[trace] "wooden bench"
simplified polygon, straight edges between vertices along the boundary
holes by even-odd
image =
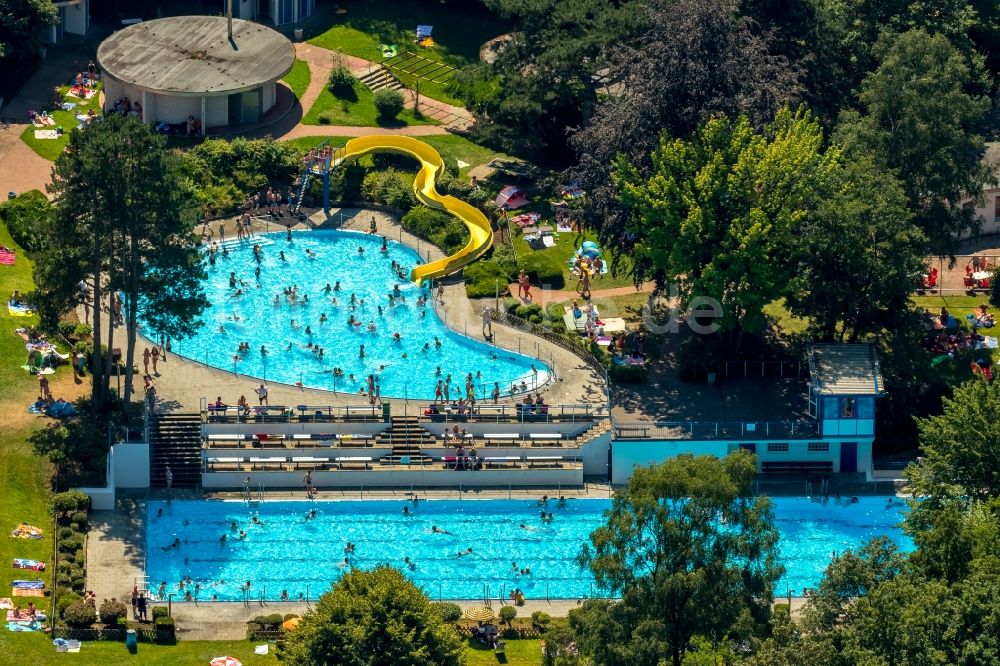
[[[484,433],[483,438],[487,447],[492,446],[520,446],[521,435],[517,433]]]
[[[343,421],[361,421],[376,420],[381,415],[377,413],[375,406],[348,406],[344,408]]]
[[[830,474],[833,470],[833,465],[832,461],[764,461],[762,464],[762,473],[769,474]]]
[[[617,426],[617,438],[622,439],[649,439],[650,427],[642,425],[629,425],[627,426]]]
[[[516,468],[521,459],[517,456],[496,456],[492,457],[487,457],[483,458],[486,467],[511,467]]]
[[[356,456],[347,456],[343,457],[335,457],[334,459],[339,469],[344,470],[346,465],[347,469],[354,468],[359,464],[361,465],[361,469],[368,470],[370,464],[374,460],[370,457]]]

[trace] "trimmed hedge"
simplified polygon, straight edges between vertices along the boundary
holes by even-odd
[[[442,620],[449,623],[458,621],[462,616],[462,612],[461,607],[456,604],[448,602],[431,603],[431,605],[439,614],[441,616]]]
[[[80,601],[76,601],[63,610],[63,618],[69,626],[78,627],[88,627],[95,623],[97,618],[97,614],[95,608],[86,602]]]
[[[405,101],[403,96],[399,91],[386,88],[375,91],[373,98],[374,105],[378,111],[379,117],[383,120],[391,120],[396,118],[403,111]]]
[[[525,254],[519,261],[519,270],[524,270],[528,275],[534,288],[542,287],[556,289],[562,289],[565,285],[563,266],[557,257],[540,253]]]
[[[508,285],[510,277],[498,262],[491,260],[482,260],[465,268],[464,275],[466,282],[466,290],[468,298],[479,298],[496,296],[497,280],[499,280],[500,294],[504,292]]]
[[[43,236],[38,233],[40,229],[51,221],[54,208],[43,192],[36,190],[31,190],[18,195],[13,199],[0,203],[0,218],[6,225],[14,241],[28,252],[35,252],[43,249],[38,242]]]
[[[464,224],[450,214],[424,206],[418,205],[409,210],[401,219],[401,224],[405,230],[439,247],[447,254],[452,254],[466,245],[470,238],[469,233]]]

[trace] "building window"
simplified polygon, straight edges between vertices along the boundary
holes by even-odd
[[[856,418],[857,413],[856,406],[856,398],[851,397],[840,398],[840,418],[845,419],[851,419]]]
[[[772,443],[767,444],[767,451],[770,453],[787,453],[789,450],[789,444],[785,442]]]
[[[814,452],[818,453],[823,452],[829,452],[829,444],[826,442],[808,442],[808,452]]]

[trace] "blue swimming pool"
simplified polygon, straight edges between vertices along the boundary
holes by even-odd
[[[276,600],[285,590],[293,600],[301,594],[315,598],[343,574],[346,542],[357,544],[348,565],[366,569],[386,562],[400,568],[433,599],[481,599],[486,585],[494,597],[517,586],[529,597],[578,598],[592,594],[592,576],[579,568],[574,559],[591,531],[602,522],[602,512],[611,505],[609,500],[571,499],[563,508],[550,501],[554,521],[543,525],[534,500],[439,500],[420,502],[411,517],[402,515],[403,501],[264,502],[253,509],[240,502],[198,501],[149,502],[147,528],[147,574],[153,587],[164,581],[173,592],[187,575],[199,586],[198,599],[242,600],[241,584],[252,580],[252,594]],[[781,560],[788,571],[775,592],[797,594],[817,584],[834,551],[841,552],[877,535],[887,535],[908,552],[914,546],[899,528],[903,506],[886,507],[885,498],[862,498],[857,504],[813,502],[807,498],[773,499],[781,540]],[[532,570],[524,577],[512,571],[512,562]],[[248,535],[241,541],[230,524],[235,521]],[[305,514],[314,507],[317,517],[307,521]],[[404,557],[415,563],[415,569],[407,569]],[[263,525],[251,522],[255,511]],[[179,538],[180,546],[163,550]],[[433,532],[434,525],[448,533]],[[458,557],[470,547],[471,553]]]
[[[283,232],[259,235],[249,241],[227,240],[212,264],[206,256],[206,295],[211,304],[202,316],[206,325],[193,337],[173,344],[175,353],[211,366],[265,380],[355,394],[366,386],[368,374],[376,374],[382,396],[434,399],[436,382],[451,376],[450,397],[464,397],[467,373],[473,374],[478,400],[490,396],[496,382],[505,396],[514,384],[530,388],[544,384],[549,376],[548,366],[541,361],[456,334],[446,327],[430,305],[417,305],[418,296],[429,296],[429,291],[399,277],[391,264],[396,261],[405,275],[420,260],[416,252],[401,244],[388,240],[386,252],[381,252],[382,237],[347,231],[294,231],[290,243]],[[469,330],[478,334],[481,325],[470,321]],[[260,261],[255,260],[254,245],[260,247]],[[295,298],[284,292],[295,286]],[[389,297],[398,286],[392,306]],[[360,325],[348,324],[351,315]],[[247,343],[247,350],[240,352],[241,343]],[[235,403],[236,395],[223,398]],[[322,357],[314,350],[322,347]]]

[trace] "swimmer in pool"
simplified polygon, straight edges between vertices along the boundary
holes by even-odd
[[[407,568],[412,571],[416,569],[416,565],[415,562],[411,561],[409,557],[404,557],[404,564],[406,564]]]
[[[223,544],[227,541],[227,536],[226,534],[222,534],[220,538],[220,543],[224,543]]]
[[[442,344],[440,340],[436,335],[434,338],[434,343],[436,348],[439,349],[441,348]]]
[[[450,535],[453,533],[438,527],[436,525],[432,525],[431,531],[432,533]]]
[[[528,526],[523,523],[519,525],[519,528],[528,531],[536,531],[539,529],[537,528]]]
[[[359,346],[359,358],[365,358],[365,348],[363,344]]]
[[[377,331],[377,327],[374,321],[369,321],[369,323],[367,327],[367,329],[370,333],[374,333]]]
[[[290,327],[294,330],[298,330],[299,326],[296,323],[294,319],[290,319]]]
[[[321,313],[319,320],[321,324],[326,322],[328,319],[325,313]]]
[[[174,542],[169,545],[161,548],[166,552],[175,549],[179,548],[181,544],[181,540],[179,538],[175,538]]]
[[[325,287],[323,289],[324,292],[328,294],[332,291],[332,287],[331,287],[330,283],[326,283]]]
[[[364,248],[361,246],[359,246],[357,252],[357,253],[359,256],[363,256],[364,252]]]
[[[247,534],[244,530],[240,529],[239,532],[239,539],[244,540],[247,538]]]
[[[402,510],[402,514],[405,516],[410,516],[411,512],[408,506],[404,506]]]
[[[395,332],[393,335],[393,342],[397,343],[401,342],[401,336],[399,332]]]
[[[466,551],[461,551],[457,553],[456,552],[456,556],[460,558],[470,554],[472,554],[473,550],[470,546]]]
[[[257,515],[252,516],[252,522],[257,525],[262,526],[266,525],[261,521]]]
[[[305,334],[308,335],[312,335],[311,327],[307,325],[305,330]]]
[[[268,355],[268,351],[265,345],[261,345],[260,352],[261,355],[264,356]]]
[[[287,261],[287,260],[282,250],[279,253],[279,260],[283,261]]]

